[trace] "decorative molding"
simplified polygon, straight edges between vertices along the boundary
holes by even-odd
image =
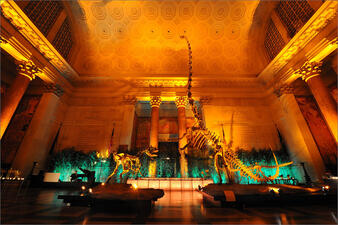
[[[315,47],[308,52],[306,54],[306,58],[311,62],[315,61],[318,62],[322,61],[323,59],[329,55],[338,48],[338,38],[336,37],[332,38],[334,39],[329,40],[326,38],[325,38],[318,43]],[[336,32],[333,33],[336,35]]]
[[[44,85],[45,93],[53,93],[59,97],[63,95],[64,91],[60,85],[59,84],[45,83]]]
[[[175,100],[176,107],[179,108],[183,107],[185,108],[188,102],[188,101],[186,96],[178,96],[180,97],[176,97]]]
[[[300,77],[307,82],[308,80],[312,78],[320,75],[321,71],[322,62],[306,62],[301,68],[296,71],[294,75]]]
[[[136,79],[132,81],[133,84],[138,87],[185,87],[187,84],[187,80],[186,78],[180,79],[154,79],[150,78],[148,79]]]
[[[9,34],[3,29],[1,29],[1,48],[4,50],[14,58],[19,61],[29,60],[30,59],[32,54],[14,37]]]
[[[39,50],[42,55],[60,72],[62,76],[71,81],[78,79],[78,75],[66,61],[58,52],[46,38],[30,20],[25,14],[17,5],[13,0],[0,1],[1,7],[1,11],[3,16],[10,21],[10,22],[35,48]]]
[[[294,92],[294,88],[291,86],[286,84],[282,84],[284,85],[274,87],[274,95],[275,93],[277,97],[279,97],[285,94],[293,94]]]
[[[7,44],[8,42],[8,40],[1,36],[0,39],[0,43],[3,44]]]
[[[89,78],[82,78],[74,83],[76,87],[110,87],[116,85],[129,85],[134,87],[147,88],[185,88],[187,84],[187,78],[161,78],[163,79],[155,78],[149,78],[149,77],[133,79],[119,79],[105,78],[103,79],[91,77]],[[232,77],[234,78],[210,79],[196,78],[192,83],[194,87],[199,88],[262,88],[263,86],[256,77],[250,78],[238,78]]]
[[[152,96],[150,99],[150,103],[152,108],[154,107],[158,107],[159,109],[161,102],[161,97],[159,96]]]
[[[35,78],[41,71],[32,61],[28,60],[29,61],[18,61],[16,62],[18,66],[18,74],[29,78],[31,80],[35,79]]]
[[[137,100],[136,96],[130,95],[125,95],[127,96],[123,96],[123,103],[126,105],[135,105],[135,104]]]
[[[271,79],[271,74],[275,77],[280,70],[299,52],[329,23],[336,17],[337,13],[337,9],[338,1],[325,1],[322,5],[310,19],[294,37],[290,41],[282,50],[269,64],[260,74],[259,77],[267,83],[270,82],[267,80]]]

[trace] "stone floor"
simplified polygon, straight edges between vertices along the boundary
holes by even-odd
[[[336,207],[312,205],[300,206],[278,207],[270,207],[262,208],[252,207],[242,210],[230,208],[206,208],[202,203],[202,197],[200,193],[193,191],[188,191],[166,192],[164,197],[158,200],[155,204],[152,213],[147,217],[142,217],[130,212],[123,213],[109,212],[96,212],[86,207],[69,207],[63,204],[62,200],[57,199],[58,194],[69,194],[73,192],[69,190],[37,189],[23,189],[20,196],[17,195],[15,190],[6,190],[5,194],[2,190],[1,201],[1,224],[109,224],[176,224],[180,223],[189,224],[337,224],[337,220]]]

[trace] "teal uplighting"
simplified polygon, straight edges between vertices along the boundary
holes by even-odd
[[[96,152],[94,152],[87,154],[77,151],[74,149],[66,149],[54,155],[52,159],[50,164],[53,172],[60,173],[60,181],[67,182],[65,181],[70,181],[70,175],[76,171],[78,174],[82,174],[82,172],[79,168],[88,170],[95,171],[95,180],[98,182],[104,182],[105,180],[113,170],[115,166],[115,163],[110,157],[106,159],[100,159],[96,157]],[[85,181],[86,178],[82,179]]]
[[[99,158],[96,156],[96,152],[86,154],[74,149],[67,149],[55,154],[50,163],[51,167],[50,171],[57,173],[60,173],[60,181],[64,182],[69,181],[72,173],[76,170],[78,174],[82,174],[79,168],[95,171],[95,182],[105,182],[107,177],[113,172],[116,164],[111,156],[105,159]],[[212,179],[215,183],[219,183],[219,177],[214,167],[214,162],[213,158],[188,157],[188,177],[195,178]],[[257,150],[253,149],[249,151],[243,150],[237,150],[238,158],[247,166],[251,166],[257,163],[260,165],[274,166],[275,162],[271,151],[265,149]],[[156,160],[156,177],[163,178],[176,177],[181,178],[179,158],[159,157],[154,160]],[[288,183],[292,184],[305,182],[303,170],[301,166],[297,165],[290,165],[285,167],[281,167],[279,173],[279,177],[275,180],[279,183]],[[150,158],[145,155],[140,158],[141,166],[140,170],[143,175],[135,174],[130,172],[124,175],[123,179],[129,178],[148,177]],[[274,152],[277,158],[279,164],[285,163],[291,161],[285,151],[280,150]],[[246,177],[240,177],[238,171],[235,174],[235,182],[242,184],[256,184],[258,182]],[[274,168],[262,168],[262,170],[266,176],[274,176],[276,169]],[[120,166],[117,173],[113,178],[113,182],[120,182],[120,174],[122,171],[122,166]],[[226,175],[221,171],[222,183],[227,183]],[[283,179],[288,177],[288,174],[291,180]],[[86,177],[82,180],[86,181]]]
[[[216,171],[214,167],[214,159],[208,159],[188,158],[188,163],[189,177],[211,179],[216,183],[220,183],[219,176]],[[276,166],[271,150],[265,149],[261,149],[259,150],[253,149],[249,151],[240,149],[237,150],[238,158],[242,161],[244,165],[249,166],[255,165],[256,162],[259,165],[272,166]],[[288,165],[290,166],[280,167],[279,171],[279,175],[275,182],[278,183],[296,184],[305,182],[303,168],[299,165]],[[239,172],[235,172],[235,182],[242,184],[258,184],[259,182],[243,176],[240,176]],[[285,163],[290,161],[288,154],[285,150],[280,150],[274,152],[277,158],[279,164]],[[277,170],[275,168],[262,168],[262,172],[267,176],[273,176]],[[227,183],[226,175],[221,171],[222,183]],[[287,179],[289,175],[289,179]]]

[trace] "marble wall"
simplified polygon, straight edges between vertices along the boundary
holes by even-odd
[[[105,151],[109,146],[113,130],[114,128],[113,141],[113,149],[117,149],[119,145],[119,141],[123,123],[123,108],[118,106],[87,106],[69,105],[65,118],[63,122],[56,148],[57,151],[67,148],[76,147],[74,148],[85,152],[92,151]]]
[[[234,148],[241,148],[246,150],[250,150],[253,148],[258,149],[271,148],[274,150],[280,148],[280,142],[275,124],[272,119],[270,107],[266,103],[265,99],[248,99],[242,98],[232,99],[225,98],[221,99],[215,99],[208,103],[203,105],[203,114],[207,128],[217,133],[221,138],[223,134],[222,128],[224,131],[226,141],[228,142],[232,139]]]

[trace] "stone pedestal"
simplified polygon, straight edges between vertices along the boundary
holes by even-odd
[[[1,104],[0,127],[0,139],[1,139],[18,105],[28,86],[31,80],[35,78],[35,76],[40,70],[30,61],[25,62],[20,62],[18,66],[18,71],[19,71],[18,75],[11,86],[4,100]]]
[[[154,97],[151,97],[150,103],[152,108],[151,115],[151,119],[150,138],[149,143],[150,147],[158,148],[158,144],[159,124],[159,109],[161,102],[161,98],[158,96]],[[156,161],[150,161],[149,166],[149,177],[155,177],[156,175]]]
[[[178,113],[178,128],[179,142],[180,162],[181,173],[181,177],[184,178],[188,177],[188,169],[187,160],[185,156],[187,152],[187,148],[183,149],[186,145],[187,143],[187,139],[185,135],[186,133],[186,120],[185,107],[187,103],[187,101],[186,97],[177,97],[175,102],[177,107]]]
[[[61,102],[58,96],[53,92],[48,92],[43,94],[39,104],[17,153],[14,160],[12,164],[12,168],[20,170],[26,177],[32,168],[33,162],[39,162],[39,169],[44,169],[47,157],[50,150],[58,129],[60,125],[60,121],[57,120],[62,112],[61,107]]]

